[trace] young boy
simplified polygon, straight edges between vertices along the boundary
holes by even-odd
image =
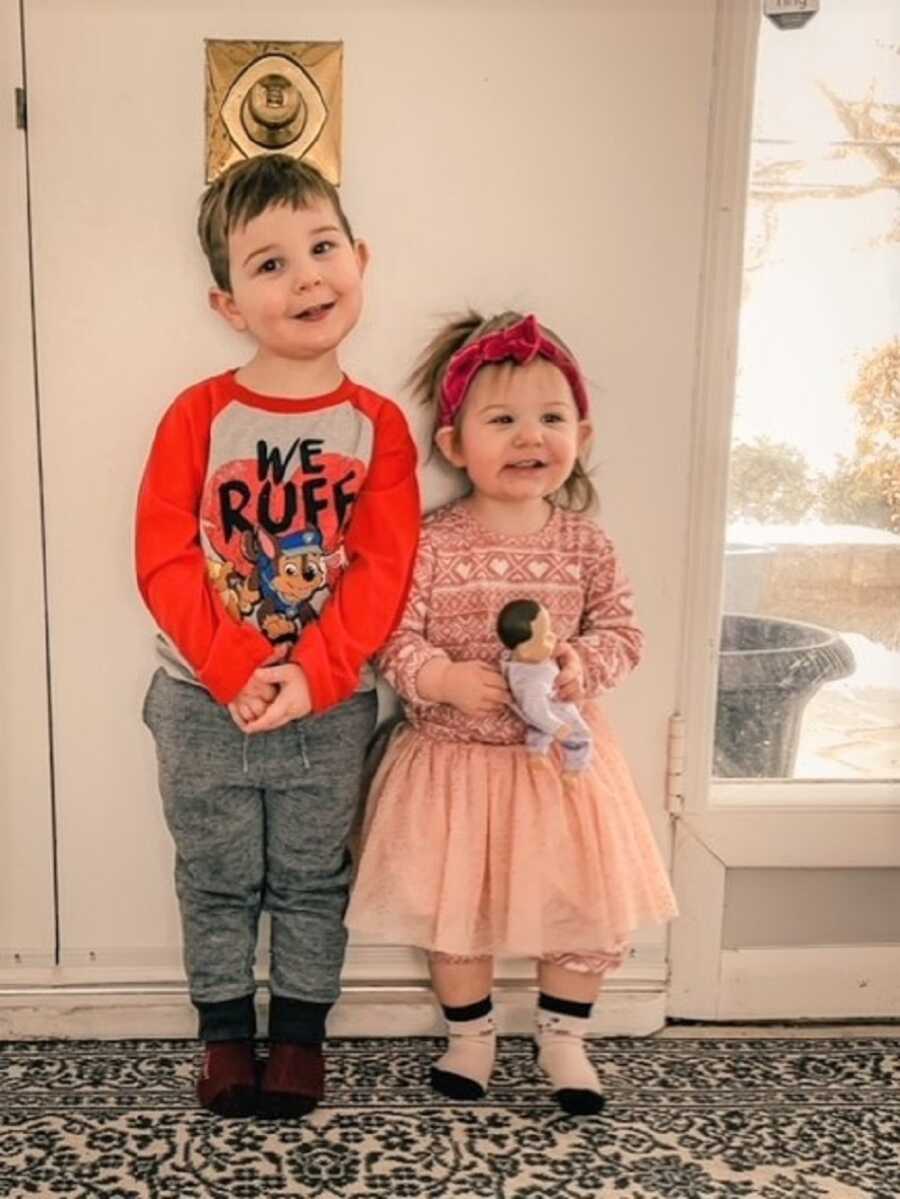
[[[197,1094],[202,1105],[222,1115],[299,1115],[322,1099],[324,1020],[338,993],[346,936],[343,924],[350,870],[347,840],[356,808],[364,750],[375,723],[376,699],[367,660],[384,643],[402,612],[416,548],[419,516],[415,450],[399,408],[343,375],[337,352],[359,317],[368,249],[353,236],[335,189],[313,169],[281,154],[236,164],[209,186],[200,204],[199,235],[214,278],[209,304],[234,330],[248,334],[256,349],[246,365],[193,385],[174,401],[159,425],[140,489],[136,533],[137,576],[143,597],[160,628],[161,662],[145,700],[144,717],[155,738],[164,811],[176,846],[175,878],[182,919],[185,965],[206,1051]],[[257,1085],[253,964],[260,909],[271,912],[269,1058]]]

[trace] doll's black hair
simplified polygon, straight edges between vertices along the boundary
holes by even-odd
[[[513,649],[520,644],[529,640],[532,635],[532,625],[540,610],[540,606],[536,601],[529,599],[522,599],[509,602],[502,608],[497,621],[497,635],[506,648]]]

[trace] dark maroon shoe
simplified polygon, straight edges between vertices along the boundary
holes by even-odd
[[[258,1110],[262,1118],[286,1118],[303,1116],[312,1111],[324,1096],[324,1060],[321,1046],[289,1043],[273,1043],[262,1077]]]
[[[257,1076],[253,1042],[249,1040],[237,1040],[206,1043],[202,1070],[197,1085],[197,1096],[202,1107],[224,1117],[243,1118],[257,1114]]]

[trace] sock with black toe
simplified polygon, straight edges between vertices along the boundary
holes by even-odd
[[[456,1099],[478,1099],[484,1096],[493,1067],[496,1047],[496,1036],[490,995],[472,1004],[458,1007],[442,1006],[447,1023],[448,1035],[447,1050],[431,1069],[431,1086],[445,1096]]]
[[[586,1054],[584,1039],[588,1028],[592,1004],[566,1000],[542,992],[539,997],[536,1019],[537,1028],[535,1038],[538,1066],[549,1078],[556,1099],[563,1111],[573,1115],[595,1114],[602,1110],[605,1104],[597,1074]]]

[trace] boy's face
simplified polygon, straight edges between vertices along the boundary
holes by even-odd
[[[250,332],[265,357],[292,360],[314,360],[333,353],[358,321],[363,299],[362,279],[369,258],[364,242],[350,243],[329,200],[316,198],[305,208],[294,209],[286,205],[269,208],[245,225],[232,231],[229,237],[230,292],[211,289],[209,302],[235,330]]]

